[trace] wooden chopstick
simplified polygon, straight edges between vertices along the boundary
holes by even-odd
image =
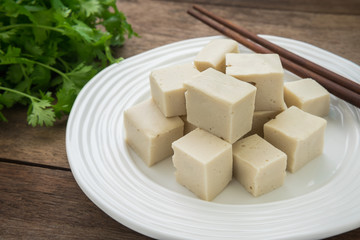
[[[292,53],[290,54],[293,56],[297,56],[296,58],[301,60],[302,64],[295,62],[294,57],[290,60],[284,51],[289,52],[288,50],[282,51],[282,55],[278,52],[277,52],[280,47],[272,43],[271,45],[277,46],[270,49],[260,46],[265,42],[270,43],[263,38],[256,43],[242,36],[242,31],[234,27],[228,27],[229,21],[219,17],[198,6],[194,6],[194,9],[188,9],[188,13],[223,34],[233,39],[257,53],[278,53],[284,68],[303,78],[311,78],[315,80],[325,87],[329,92],[342,99],[360,108],[360,94],[352,89],[359,87],[357,83],[345,78],[345,87],[343,77],[338,78],[335,73],[331,75],[331,80],[327,77],[319,74],[321,73],[314,72],[313,68],[309,69],[308,65],[316,64]],[[250,34],[254,38],[258,39],[261,38],[254,34]],[[321,68],[327,70],[321,72],[330,72],[330,71],[318,65]],[[236,26],[232,22],[231,25]],[[219,24],[218,19],[221,19]],[[206,16],[202,15],[206,13]],[[343,84],[339,84],[340,81]],[[245,31],[249,33],[246,29]]]

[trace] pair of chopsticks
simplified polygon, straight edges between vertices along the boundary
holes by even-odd
[[[257,53],[275,53],[279,54],[283,67],[286,69],[302,78],[311,78],[315,80],[334,95],[350,103],[359,108],[360,106],[360,85],[357,83],[331,71],[319,65],[314,63],[264,39],[249,31],[221,17],[217,16],[203,8],[195,4],[193,8],[188,10],[188,13],[221,33],[233,39],[241,44]]]

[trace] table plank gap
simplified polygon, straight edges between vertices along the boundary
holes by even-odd
[[[0,162],[14,164],[16,164],[28,166],[37,167],[49,169],[55,170],[70,171],[71,171],[70,168],[56,166],[52,165],[48,165],[34,162],[31,162],[19,160],[10,159],[0,158]]]

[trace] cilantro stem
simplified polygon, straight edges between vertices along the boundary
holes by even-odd
[[[63,35],[64,31],[64,30],[57,28],[49,26],[33,24],[14,24],[12,25],[11,25],[0,27],[0,31],[4,31],[10,29],[16,28],[29,27],[33,27],[40,28],[48,30],[56,31],[62,33]]]
[[[43,63],[26,58],[22,57],[18,57],[17,59],[18,59],[22,62],[30,63],[32,64],[36,64],[48,69],[58,74],[64,78],[66,80],[71,81],[67,75],[61,71],[55,68]]]
[[[123,58],[121,57],[116,59],[112,56],[111,51],[109,45],[105,45],[105,53],[108,60],[109,60],[111,64],[113,63],[117,63],[123,60]]]
[[[71,80],[66,74],[59,70],[46,64],[36,61],[27,58],[21,57],[16,58],[21,61],[20,62],[26,63],[37,64],[54,72],[58,74],[63,77],[65,81],[67,81],[71,82]],[[1,66],[1,62],[0,64]]]
[[[26,88],[27,93],[30,93],[30,89],[32,81],[29,77],[25,70],[24,66],[22,65],[24,64],[20,64],[21,70],[25,79],[25,81],[29,83],[27,89]]]
[[[25,58],[23,59],[30,63],[37,64],[44,67],[49,69],[50,70],[57,73],[63,77],[65,79],[70,81],[70,80],[66,74],[61,71],[46,64],[44,64],[40,62],[32,60]]]
[[[64,81],[65,82],[66,82],[70,83],[71,81],[71,80],[66,74],[61,71],[46,64],[44,64],[40,62],[32,60],[25,58],[23,59],[27,61],[30,63],[37,64],[46,68],[47,68],[52,71],[57,73],[58,74],[63,77]]]
[[[56,58],[60,61],[58,62],[61,62],[63,66],[64,66],[67,71],[72,69],[71,68],[67,63],[68,62],[64,61],[61,57]]]
[[[17,90],[5,87],[0,86],[0,90],[11,92],[22,96],[28,98],[32,101],[42,101],[38,98],[33,96],[22,92]]]

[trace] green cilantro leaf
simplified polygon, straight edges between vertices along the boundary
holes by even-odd
[[[0,40],[6,43],[13,37],[16,35],[17,31],[17,29],[10,29],[12,30],[1,32],[0,33]]]
[[[96,0],[80,0],[79,3],[80,10],[87,16],[85,17],[90,17],[91,15],[98,14],[101,12],[102,8],[100,2]]]
[[[69,114],[72,107],[73,103],[75,100],[77,95],[77,91],[76,90],[72,88],[72,89],[61,88],[56,94],[57,102],[53,107],[55,112],[56,117],[59,118],[65,114]]]
[[[29,125],[31,125],[34,127],[38,125],[43,126],[43,125],[48,126],[52,126],[55,120],[55,115],[54,111],[51,107],[51,103],[47,100],[41,100],[33,98],[32,97],[32,101],[29,109],[30,109],[27,120],[28,120]]]

